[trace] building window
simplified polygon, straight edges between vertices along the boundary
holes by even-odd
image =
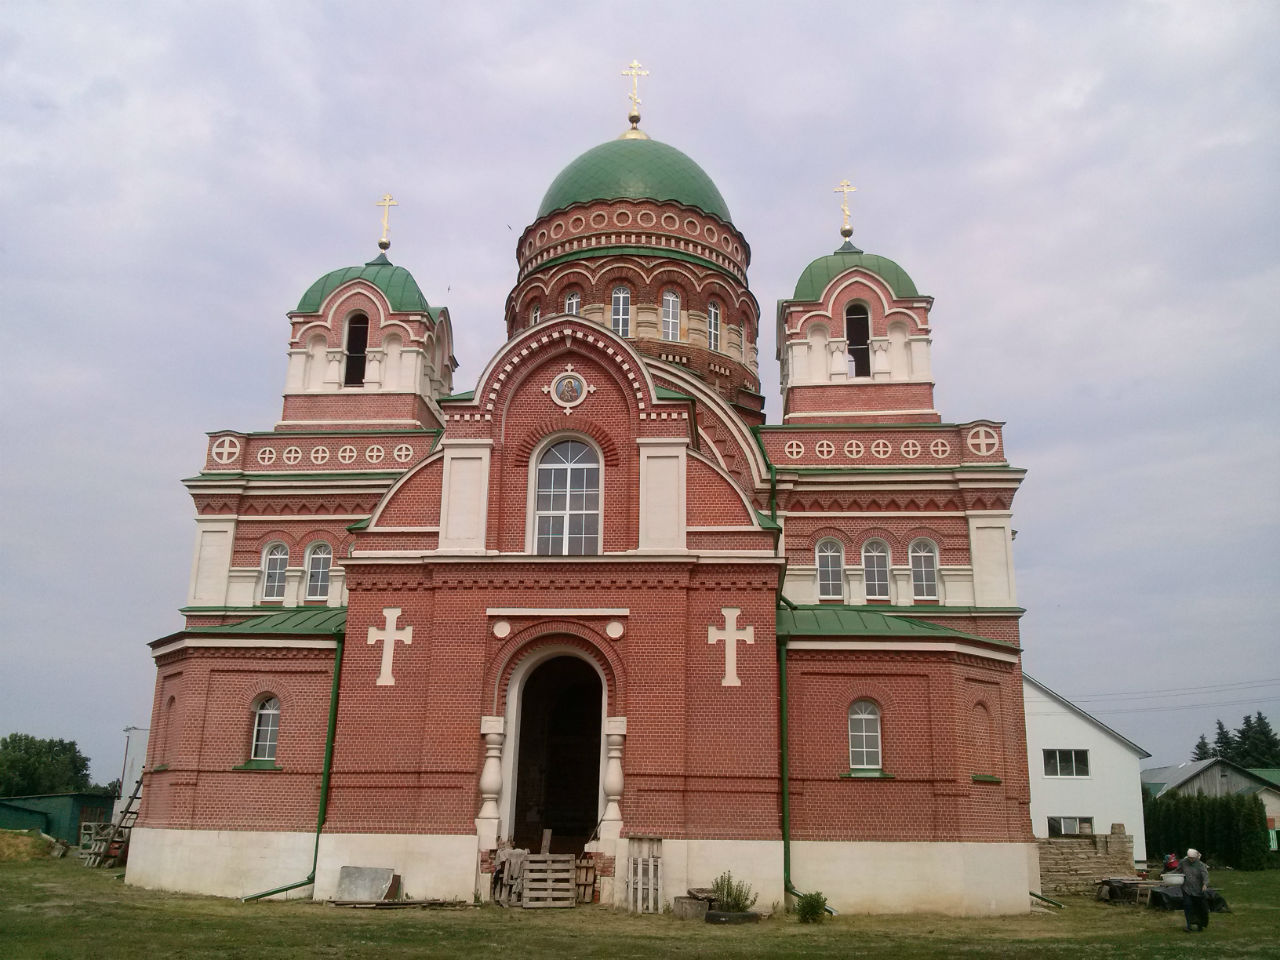
[[[869,540],[863,547],[863,558],[865,593],[867,599],[889,600],[889,548],[884,542],[877,540]]]
[[[594,555],[599,553],[600,469],[598,456],[591,446],[579,440],[565,440],[552,445],[539,460],[536,478],[536,511],[535,516],[536,554],[541,555]]]
[[[680,301],[679,296],[674,290],[665,290],[662,295],[662,339],[669,341],[678,341],[680,337]]]
[[[871,373],[870,352],[870,330],[868,308],[862,303],[851,303],[846,307],[845,316],[846,335],[848,354],[848,375],[854,377],[869,377]]]
[[[325,599],[329,596],[330,574],[332,555],[332,548],[327,544],[321,543],[315,545],[309,550],[307,564],[307,584],[306,599],[310,600]]]
[[[1049,816],[1048,821],[1048,835],[1051,837],[1081,835],[1089,836],[1093,834],[1093,817],[1061,817]]]
[[[576,316],[580,314],[581,300],[581,294],[575,291],[566,294],[564,304],[564,313]]]
[[[1043,753],[1044,773],[1046,777],[1089,777],[1089,771],[1088,750],[1072,749],[1044,749]]]
[[[937,548],[931,541],[919,540],[912,543],[910,547],[910,558],[913,586],[914,599],[937,599]]]
[[[628,288],[624,286],[619,286],[614,288],[612,295],[611,322],[614,333],[622,337],[630,337],[630,293]]]
[[[880,712],[876,704],[868,700],[858,700],[851,705],[848,713],[850,769],[878,769],[882,767],[881,750]]]
[[[362,315],[355,315],[347,323],[343,386],[361,386],[364,384],[369,325],[368,318]]]
[[[264,555],[264,581],[262,599],[267,600],[283,600],[285,595],[285,577],[288,561],[288,548],[283,544],[276,543],[269,546]]]
[[[280,713],[279,700],[273,696],[267,696],[260,701],[255,709],[255,716],[251,760],[275,760],[276,752]]]
[[[530,317],[530,321],[531,325],[537,325],[540,321],[540,309],[539,305],[534,305],[531,310]]]
[[[842,545],[834,539],[824,539],[817,544],[816,559],[818,574],[818,591],[819,599],[834,599],[843,600],[843,554]]]
[[[717,301],[713,300],[708,303],[707,315],[708,325],[708,345],[711,350],[717,351],[721,350],[721,329],[720,306]]]

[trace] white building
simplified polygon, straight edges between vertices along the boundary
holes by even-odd
[[[1140,764],[1150,754],[1069,701],[1024,673],[1023,680],[1030,787],[1030,811],[1034,835],[1039,838],[1066,835],[1108,833],[1113,823],[1124,823],[1125,831],[1133,836],[1135,862],[1146,860]]]

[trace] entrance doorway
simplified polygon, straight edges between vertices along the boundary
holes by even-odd
[[[514,846],[539,851],[543,830],[552,830],[552,853],[580,853],[595,829],[599,816],[602,683],[594,668],[575,656],[558,656],[540,665],[528,676],[521,695],[515,805],[512,828]]]

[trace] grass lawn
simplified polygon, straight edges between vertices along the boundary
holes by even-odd
[[[994,919],[956,919],[937,916],[837,917],[819,925],[802,925],[790,917],[769,919],[750,927],[723,927],[677,921],[667,916],[633,916],[594,906],[562,911],[479,908],[383,911],[341,909],[305,901],[242,904],[233,900],[142,891],[113,878],[119,871],[88,870],[72,859],[0,863],[0,960],[75,960],[92,958],[292,960],[296,958],[366,958],[384,960],[413,957],[603,958],[748,957],[1006,957],[1069,958],[1202,956],[1214,959],[1280,957],[1280,871],[1249,873],[1215,871],[1214,879],[1232,906],[1233,914],[1214,914],[1208,933],[1183,934],[1181,914],[1099,903],[1086,898],[1070,898],[1065,910]]]

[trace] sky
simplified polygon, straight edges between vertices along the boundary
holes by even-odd
[[[0,279],[7,359],[0,394],[0,731],[77,740],[102,783],[119,775],[126,725],[148,726],[155,673],[145,643],[180,628],[194,535],[192,504],[179,480],[199,471],[210,429],[269,430],[279,416],[290,310],[315,277],[375,255],[382,193],[394,194],[391,260],[412,270],[431,303],[450,306],[463,391],[504,340],[503,302],[515,280],[515,243],[553,178],[572,158],[624,129],[631,58],[644,63],[642,127],[693,157],[715,181],[752,249],[750,285],[762,305],[761,376],[773,423],[779,412],[773,309],[809,261],[839,244],[839,180],[850,178],[855,243],[901,263],[933,305],[933,366],[943,420],[1001,419],[1009,461],[1030,471],[1014,505],[1025,670],[1154,754],[1144,766],[1180,762],[1219,716],[1232,728],[1256,709],[1280,724],[1277,387],[1277,296],[1280,292],[1280,5],[1265,2],[627,3],[512,4],[221,2],[99,4],[9,0],[0,9]]]

